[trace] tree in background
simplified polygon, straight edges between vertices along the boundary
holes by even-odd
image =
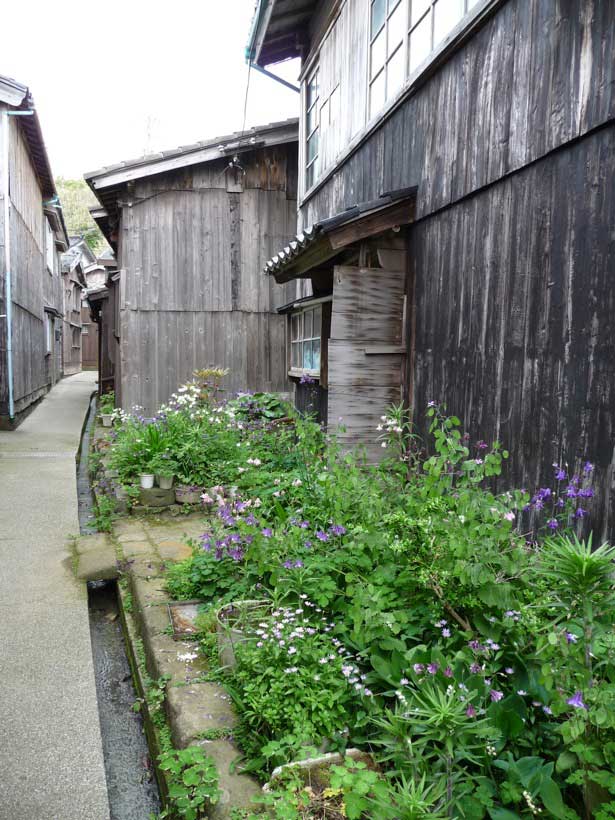
[[[90,249],[98,255],[108,247],[107,243],[102,233],[90,215],[89,208],[98,204],[94,195],[84,180],[67,179],[60,177],[55,181],[69,235],[74,236],[83,236]]]

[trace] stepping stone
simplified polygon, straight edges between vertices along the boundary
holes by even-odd
[[[79,555],[76,574],[78,579],[88,581],[116,579],[119,575],[115,550],[111,547],[98,550],[90,550]]]
[[[158,551],[162,559],[166,560],[181,561],[191,557],[193,549],[184,542],[171,540],[166,540],[158,543],[157,545]]]

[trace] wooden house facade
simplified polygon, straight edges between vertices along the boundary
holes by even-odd
[[[249,58],[262,67],[294,56],[302,59],[297,237],[274,254],[266,269],[280,282],[296,282],[296,302],[288,304],[288,361],[300,404],[310,401],[325,408],[330,424],[342,418],[349,441],[365,440],[374,455],[374,427],[389,402],[406,400],[421,431],[428,401],[443,401],[475,438],[501,439],[512,454],[506,477],[511,485],[532,488],[552,484],[554,463],[567,463],[572,473],[587,458],[597,466],[593,525],[598,538],[615,534],[615,245],[613,238],[615,212],[615,4],[590,0],[357,0],[263,0],[258,4],[249,46]],[[329,306],[312,315],[307,356],[305,326],[311,295]],[[299,385],[299,375],[317,380],[314,385]],[[313,359],[314,339],[319,336],[319,361]]]
[[[60,256],[68,248],[68,239],[33,99],[27,87],[7,77],[0,77],[0,425],[13,428],[34,405],[62,376],[63,290]]]
[[[81,237],[69,237],[69,249],[63,254],[61,259],[64,303],[63,310],[63,373],[66,377],[82,371],[83,341],[82,302],[86,287],[86,276],[85,271],[89,261],[87,245]],[[95,260],[95,255],[89,252]]]
[[[296,227],[297,119],[234,134],[93,172],[85,177],[102,206],[91,211],[117,255],[117,272],[108,277],[106,294],[99,294],[97,311],[103,364],[101,379],[111,378],[118,402],[126,410],[137,404],[150,414],[198,369],[213,366],[228,368],[225,390],[286,390],[287,384],[284,351],[285,319],[276,312],[278,289],[262,268],[275,249],[290,239]]]

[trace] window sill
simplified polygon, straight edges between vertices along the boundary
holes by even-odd
[[[290,368],[287,375],[291,378],[300,378],[304,376],[308,376],[313,379],[320,380],[320,371],[311,370],[295,368]]]
[[[481,25],[485,18],[503,4],[507,0],[482,0],[451,30],[447,36],[429,55],[426,59],[407,79],[397,94],[390,99],[377,113],[368,120],[364,127],[338,155],[332,164],[325,169],[315,183],[299,197],[298,207],[302,208],[330,179],[335,173],[384,123],[391,115],[429,79],[450,56],[470,38],[477,27]]]

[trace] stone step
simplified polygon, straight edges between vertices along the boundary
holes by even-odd
[[[97,533],[90,535],[80,536],[75,541],[75,548],[77,553],[76,572],[77,578],[85,581],[116,579],[119,574],[116,551],[113,543],[106,533]]]

